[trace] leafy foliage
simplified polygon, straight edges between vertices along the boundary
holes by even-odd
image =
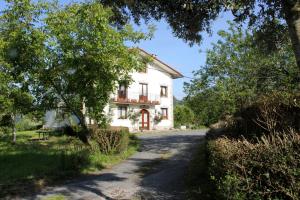
[[[0,118],[3,116],[10,116],[12,122],[8,126],[12,128],[14,137],[13,141],[16,142],[16,128],[15,130],[16,116],[19,114],[25,114],[31,111],[33,106],[34,98],[30,92],[30,88],[28,83],[31,77],[27,71],[39,63],[40,48],[41,42],[40,40],[41,36],[35,27],[36,20],[37,20],[43,9],[36,5],[24,0],[25,1],[7,1],[7,8],[2,11],[0,17],[0,86],[1,90],[0,95]]]
[[[136,23],[140,23],[141,19],[148,21],[152,18],[159,20],[163,18],[167,21],[173,30],[174,35],[183,39],[191,45],[195,43],[200,43],[203,39],[200,33],[204,31],[211,33],[211,23],[218,18],[219,14],[225,11],[231,12],[234,17],[234,21],[240,23],[247,23],[248,27],[256,30],[256,39],[253,45],[259,47],[267,55],[272,51],[280,49],[281,45],[290,39],[292,43],[292,47],[297,63],[298,68],[300,68],[300,39],[299,34],[300,4],[297,0],[282,1],[274,0],[255,0],[239,1],[235,0],[217,1],[180,0],[167,0],[163,1],[155,0],[141,0],[137,1],[119,0],[115,1],[105,0],[97,0],[105,5],[112,7],[115,14],[114,17],[118,23],[116,24],[121,26],[132,17]]]
[[[31,117],[33,116],[28,115],[22,116],[21,116],[20,120],[17,121],[16,125],[16,129],[19,131],[23,131],[36,130],[40,128],[37,128],[42,126],[40,122],[35,120],[35,119]]]
[[[279,91],[283,94],[290,94],[299,90],[298,77],[299,71],[295,63],[290,44],[283,44],[279,50],[267,55],[261,54],[260,49],[252,45],[254,35],[244,31],[238,26],[232,23],[228,32],[220,31],[219,34],[223,39],[214,44],[212,49],[208,51],[208,55],[206,63],[204,67],[194,73],[195,78],[189,83],[185,83],[185,90],[187,94],[186,100],[188,105],[195,113],[199,121],[206,125],[216,122],[220,118],[228,114],[232,114],[254,103],[259,96],[269,93]]]
[[[224,136],[224,135],[229,138],[245,138],[251,140],[251,141],[256,140],[256,137],[260,137],[264,135],[268,135],[273,134],[278,132],[283,133],[288,131],[293,130],[297,132],[300,131],[300,127],[299,120],[300,118],[299,95],[291,94],[283,95],[279,92],[273,93],[259,97],[256,102],[249,106],[237,112],[232,115],[228,115],[221,119],[216,123],[210,126],[210,130],[206,133],[206,138],[211,139],[218,138]]]
[[[160,111],[156,111],[154,118],[154,122],[155,124],[159,124],[163,119],[163,116],[161,112]]]
[[[299,199],[300,176],[299,172],[300,168],[300,136],[296,133],[290,133],[285,135],[280,135],[276,134],[269,136],[264,136],[256,143],[251,143],[245,139],[239,140],[232,140],[225,138],[221,138],[209,142],[208,147],[210,167],[210,171],[213,181],[217,185],[216,199],[289,199],[293,200]]]
[[[132,122],[134,124],[138,122],[139,118],[141,115],[140,111],[135,111],[132,109],[130,109],[127,114],[127,116]]]
[[[174,126],[177,127],[181,127],[179,126],[184,125],[188,126],[194,124],[194,114],[192,110],[188,107],[184,105],[176,105],[174,109]]]
[[[41,73],[48,76],[42,77],[42,84],[46,90],[54,91],[53,93],[63,100],[67,109],[78,117],[83,124],[83,114],[80,112],[83,102],[89,109],[89,115],[95,119],[100,123],[103,118],[103,110],[108,101],[110,93],[114,90],[116,82],[129,78],[128,73],[135,69],[140,69],[143,65],[136,50],[130,50],[125,46],[124,41],[131,41],[136,42],[147,37],[142,33],[138,32],[134,32],[130,26],[126,26],[121,30],[117,30],[110,25],[111,11],[96,3],[85,3],[81,4],[75,4],[49,14],[46,19],[46,30],[49,35],[47,39],[49,61],[48,68]]]
[[[144,59],[139,56],[138,49],[128,49],[124,42],[136,42],[151,37],[151,33],[147,35],[141,32],[135,32],[131,26],[126,25],[119,29],[112,25],[112,11],[93,1],[81,3],[73,3],[66,6],[61,6],[54,3],[44,3],[25,0],[17,1],[8,1],[0,17],[1,22],[0,41],[0,77],[4,76],[10,81],[6,84],[15,88],[33,95],[34,104],[43,110],[57,108],[59,104],[69,113],[77,116],[83,129],[87,130],[85,119],[86,113],[98,123],[105,122],[103,110],[109,99],[109,96],[119,81],[130,80],[129,73],[144,67]],[[1,108],[9,103],[4,102],[5,98],[0,95]],[[3,91],[8,91],[7,86],[1,83],[1,87],[5,87]],[[25,109],[29,106],[21,106]]]
[[[120,26],[125,23],[132,17],[136,23],[140,23],[141,19],[149,20],[152,18],[159,20],[163,18],[167,21],[172,28],[174,35],[192,43],[198,43],[203,39],[200,33],[203,31],[211,32],[211,22],[217,18],[222,11],[229,11],[235,16],[235,21],[242,22],[249,20],[249,27],[254,27],[265,36],[263,39],[270,41],[270,44],[283,39],[284,32],[288,29],[286,23],[276,23],[277,20],[285,21],[287,13],[296,3],[296,1],[276,1],[258,0],[238,1],[234,0],[224,1],[219,1],[171,0],[162,1],[156,0],[145,0],[133,1],[119,0],[115,1],[105,0],[99,0],[102,4],[112,7],[115,14],[115,18]]]
[[[122,129],[94,129],[92,133],[92,137],[96,142],[99,148],[99,151],[105,154],[119,153],[122,152],[127,149],[129,142],[129,133],[128,129],[124,129],[120,128]]]

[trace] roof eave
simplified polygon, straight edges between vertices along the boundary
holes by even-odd
[[[173,73],[168,72],[168,70],[164,70],[169,73],[173,79],[183,78],[184,76],[179,72],[173,68],[171,67],[167,64],[162,61],[156,57],[142,49],[138,47],[137,49],[139,50],[148,56],[150,56],[152,58],[160,64],[172,71]]]

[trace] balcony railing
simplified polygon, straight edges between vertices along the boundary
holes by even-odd
[[[123,104],[130,104],[149,105],[159,105],[160,103],[160,95],[154,94],[142,95],[138,93],[127,92],[127,95],[120,95],[119,91],[118,93],[113,95],[112,97],[112,101],[116,103]]]

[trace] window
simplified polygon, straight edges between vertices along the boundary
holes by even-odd
[[[121,98],[126,99],[127,97],[127,86],[124,84],[120,84],[119,87],[118,93],[118,97]]]
[[[140,101],[147,101],[148,97],[148,84],[142,83],[138,84],[140,85],[139,91],[139,95]]]
[[[162,97],[167,97],[168,96],[167,93],[167,86],[161,86],[160,95]]]
[[[161,108],[162,114],[162,118],[164,119],[168,119],[168,108]]]
[[[127,119],[127,107],[125,106],[119,106],[118,109],[118,113],[119,119]]]
[[[140,83],[140,95],[147,96],[148,96],[148,84],[142,83]]]

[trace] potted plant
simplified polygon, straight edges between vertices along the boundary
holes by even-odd
[[[163,118],[162,114],[159,112],[155,112],[154,120],[155,124],[157,124],[161,122]]]
[[[134,127],[136,127],[134,126],[138,123],[139,119],[139,118],[141,114],[139,111],[135,111],[132,109],[130,109],[127,115],[128,117],[131,121]],[[138,125],[136,129],[138,130]]]

